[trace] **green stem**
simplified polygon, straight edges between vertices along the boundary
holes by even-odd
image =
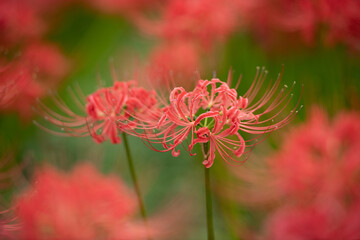
[[[147,218],[145,209],[139,186],[138,184],[134,166],[131,154],[130,155],[130,150],[128,142],[126,133],[122,133],[122,136],[126,153],[129,167],[130,172],[133,183],[137,197],[141,215],[146,225],[147,221]]]
[[[210,169],[205,167],[204,166],[205,174],[205,186],[206,206],[206,210],[207,228],[208,240],[213,240],[215,239],[214,234],[213,217],[212,206],[212,198],[210,180]],[[208,143],[203,143],[204,158],[206,158],[208,154]]]

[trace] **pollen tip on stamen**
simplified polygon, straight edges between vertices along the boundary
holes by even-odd
[[[294,81],[293,84],[294,86],[296,83],[296,81]]]
[[[285,84],[284,87],[287,88],[289,87]]]

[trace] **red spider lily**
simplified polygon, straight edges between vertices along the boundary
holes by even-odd
[[[55,46],[42,43],[35,43],[26,47],[22,55],[19,57],[8,63],[0,71],[0,85],[4,88],[11,90],[4,95],[4,98],[11,98],[11,101],[5,101],[9,103],[1,110],[9,110],[18,112],[24,119],[29,118],[32,114],[31,106],[35,103],[36,99],[44,96],[47,92],[47,88],[53,87],[58,85],[59,81],[63,78],[66,73],[68,68],[68,64],[66,60]],[[0,60],[2,63],[6,61],[2,59]]]
[[[78,95],[72,94],[74,101],[85,114],[79,115],[73,112],[59,97],[55,96],[53,100],[62,113],[58,113],[40,102],[38,108],[46,120],[59,127],[64,132],[57,132],[46,128],[38,124],[42,128],[53,133],[64,136],[87,136],[91,135],[96,142],[100,143],[108,139],[114,144],[121,142],[118,129],[121,133],[126,129],[131,129],[141,125],[143,128],[143,122],[156,118],[157,104],[156,93],[137,86],[137,82],[133,81],[123,82],[115,81],[113,86],[105,88],[101,88],[86,98],[86,103],[84,103],[84,97],[80,90],[77,91]],[[118,121],[127,122],[119,128],[116,122]]]
[[[245,148],[254,146],[258,137],[245,141],[240,134],[242,132],[253,134],[263,135],[271,132],[287,124],[294,117],[297,112],[298,103],[293,110],[279,121],[274,123],[274,120],[278,115],[283,114],[292,96],[291,92],[292,88],[288,91],[282,89],[278,91],[281,78],[281,74],[273,85],[268,87],[267,91],[260,97],[256,99],[261,86],[265,80],[267,73],[263,68],[261,72],[258,68],[257,74],[253,83],[249,89],[243,96],[238,96],[236,89],[229,88],[230,73],[228,83],[222,82],[216,78],[210,80],[199,80],[197,85],[193,91],[186,92],[182,87],[176,87],[171,91],[168,104],[163,107],[163,113],[157,125],[152,131],[133,132],[129,131],[129,133],[139,136],[145,140],[151,148],[157,151],[172,151],[173,156],[177,156],[181,153],[176,148],[185,143],[188,138],[189,141],[187,149],[190,153],[196,143],[210,143],[210,149],[209,153],[203,164],[207,167],[211,167],[214,161],[216,151],[228,163],[234,162],[240,164],[244,162],[233,157],[234,154],[237,158],[245,153]],[[158,150],[152,146],[157,143],[164,147],[164,150]],[[265,115],[271,116],[265,119]]]
[[[223,41],[235,30],[237,23],[237,18],[233,1],[205,0],[173,0],[168,2],[160,11],[160,20],[150,20],[142,16],[133,17],[135,21],[144,32],[159,36],[170,41],[177,40],[189,40],[201,44],[207,48],[212,46],[217,41]]]

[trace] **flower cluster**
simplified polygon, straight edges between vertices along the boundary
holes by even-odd
[[[82,116],[74,112],[68,107],[64,101],[57,97],[53,97],[56,105],[60,110],[62,114],[55,111],[40,102],[38,109],[44,116],[46,120],[59,127],[63,132],[54,132],[58,135],[85,136],[91,135],[96,142],[100,143],[108,139],[114,144],[122,142],[118,132],[122,132],[126,129],[132,129],[138,127],[145,127],[144,122],[149,122],[153,119],[156,119],[158,110],[157,105],[157,99],[154,91],[150,91],[138,86],[136,81],[121,82],[115,81],[113,86],[99,89],[95,92],[85,98],[79,90],[77,94],[73,94],[74,100],[78,104],[80,109],[85,113]],[[119,128],[116,122],[118,121],[127,122]],[[54,131],[47,129],[53,133]]]
[[[162,113],[155,127],[154,122],[145,124],[147,127],[144,132],[127,131],[130,133],[145,139],[145,142],[153,149],[159,151],[172,151],[173,156],[178,156],[180,151],[176,148],[185,144],[189,146],[184,148],[191,153],[193,148],[197,143],[209,145],[209,150],[205,150],[205,159],[203,163],[207,168],[211,167],[214,161],[216,150],[227,163],[232,164],[232,162],[240,164],[243,162],[234,157],[239,157],[245,153],[245,148],[254,146],[259,137],[245,141],[240,133],[245,132],[251,134],[257,134],[262,136],[275,130],[285,125],[294,117],[297,112],[293,110],[279,121],[275,122],[276,117],[284,113],[287,105],[292,96],[291,89],[285,92],[284,88],[278,91],[281,77],[281,74],[273,85],[269,87],[262,97],[257,98],[260,89],[267,75],[267,71],[258,69],[255,80],[247,92],[242,96],[238,96],[236,89],[229,87],[230,81],[230,75],[228,83],[223,82],[216,78],[209,80],[199,80],[193,91],[187,91],[181,87],[177,87],[172,90],[169,97],[169,103],[162,106]],[[152,145],[161,144],[165,150],[158,150]],[[125,124],[118,120],[118,126],[121,127]],[[268,113],[270,117],[264,118]],[[140,127],[135,130],[142,130]],[[189,143],[185,140],[189,139]]]

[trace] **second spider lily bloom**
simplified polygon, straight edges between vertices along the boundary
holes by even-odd
[[[54,95],[54,101],[59,111],[53,110],[41,103],[39,103],[38,109],[47,121],[59,127],[62,131],[54,131],[38,124],[41,127],[56,134],[64,136],[91,136],[95,142],[100,143],[106,140],[110,140],[114,144],[122,142],[119,133],[126,129],[130,129],[134,128],[143,121],[153,118],[152,113],[156,107],[157,102],[155,91],[148,91],[143,88],[137,86],[136,81],[121,82],[115,81],[113,86],[99,89],[85,98],[81,90],[77,90],[72,96],[74,101],[83,113],[78,114],[68,107],[66,103],[58,97]],[[127,122],[119,126],[118,121]]]
[[[238,96],[236,89],[229,88],[230,76],[227,83],[223,82],[216,78],[209,80],[199,80],[197,85],[194,90],[188,92],[180,87],[175,88],[171,91],[169,99],[169,104],[163,108],[163,114],[158,123],[157,130],[152,134],[146,134],[146,140],[151,148],[158,151],[172,151],[173,156],[178,156],[180,153],[177,147],[186,145],[188,146],[184,148],[190,152],[196,143],[210,144],[210,151],[203,163],[207,167],[211,167],[214,161],[216,151],[228,164],[241,164],[243,161],[236,159],[245,153],[245,148],[254,146],[259,136],[245,141],[242,136],[242,132],[253,134],[262,135],[269,133],[287,124],[296,115],[299,102],[290,113],[286,113],[286,108],[292,96],[291,92],[292,88],[286,91],[286,86],[279,91],[281,74],[272,86],[271,85],[263,95],[258,97],[259,91],[266,78],[267,72],[263,69],[258,69],[254,82],[249,89],[243,96]],[[157,143],[164,147],[164,150],[158,150],[152,146]],[[286,114],[279,120],[276,119],[284,114]]]

